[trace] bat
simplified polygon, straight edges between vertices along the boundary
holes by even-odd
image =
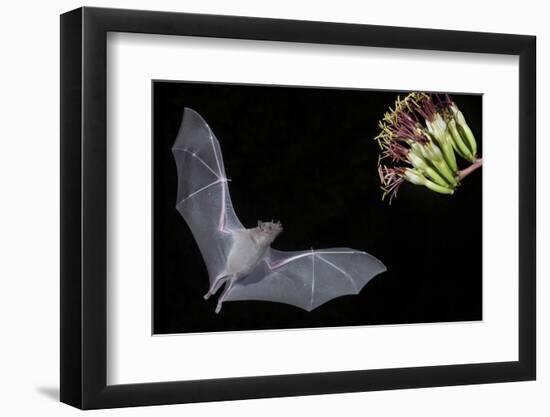
[[[270,246],[284,229],[280,222],[257,221],[257,227],[247,228],[239,221],[232,204],[219,141],[203,118],[192,109],[185,107],[181,124],[172,149],[177,169],[178,182],[176,208],[189,227],[199,248],[208,272],[210,286],[203,299],[208,299],[222,288],[215,311],[219,313],[224,302],[233,301],[256,300],[284,303],[298,307],[309,312],[332,299],[345,295],[358,294],[373,277],[387,270],[382,262],[365,252],[347,248],[335,248],[299,251],[279,251]]]

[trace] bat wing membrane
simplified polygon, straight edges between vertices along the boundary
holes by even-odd
[[[178,184],[176,208],[183,217],[191,230],[198,245],[208,270],[211,284],[219,274],[223,273],[232,241],[232,232],[244,228],[235,214],[231,201],[219,142],[210,128],[201,116],[192,109],[186,108],[179,131],[172,149],[177,168]]]
[[[347,248],[328,249],[292,252],[287,252],[270,249],[263,262],[247,277],[236,282],[226,296],[225,301],[259,300],[286,303],[310,311],[335,298],[346,295],[358,294],[361,290],[373,277],[386,270],[384,264],[374,257],[365,252]]]

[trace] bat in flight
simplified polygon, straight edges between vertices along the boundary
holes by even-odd
[[[281,223],[258,221],[257,227],[247,228],[239,221],[232,205],[219,142],[208,125],[198,113],[185,107],[181,125],[172,149],[177,167],[178,184],[176,208],[186,221],[197,243],[208,271],[210,287],[204,298],[208,299],[223,287],[217,303],[216,314],[220,311],[223,303],[229,301],[258,300],[285,303],[310,311],[337,297],[358,293],[376,275],[387,270],[382,262],[365,252],[347,248],[335,248],[299,251],[282,251],[274,249],[270,246],[283,229]]]

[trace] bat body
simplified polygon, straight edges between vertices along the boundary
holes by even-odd
[[[310,311],[334,298],[350,294],[356,294],[376,275],[386,270],[385,266],[376,258],[362,251],[346,248],[286,252],[270,248],[273,242],[283,229],[280,223],[259,221],[255,228],[245,228],[238,219],[232,205],[219,142],[201,115],[186,107],[179,131],[172,149],[177,167],[178,185],[176,208],[186,221],[199,247],[209,274],[210,288],[203,298],[207,299],[223,287],[223,291],[218,299],[216,314],[220,311],[223,303],[227,301],[259,300],[286,303]]]

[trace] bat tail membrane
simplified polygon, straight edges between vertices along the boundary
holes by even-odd
[[[335,249],[314,250],[298,252],[284,252],[271,249],[264,262],[247,277],[236,282],[226,296],[224,301],[256,300],[278,302],[293,305],[307,311],[311,311],[332,299],[346,295],[358,294],[373,277],[387,270],[384,264],[376,258],[365,252],[347,248],[333,248]]]

